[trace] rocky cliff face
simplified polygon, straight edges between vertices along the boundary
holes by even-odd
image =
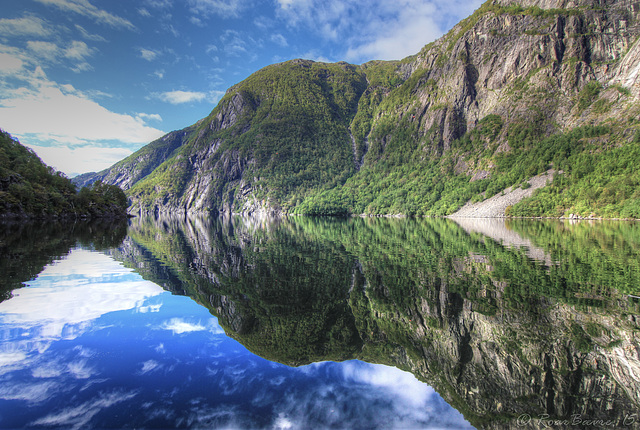
[[[579,111],[576,100],[581,89],[590,81],[597,81],[607,88],[613,84],[624,82],[626,87],[635,89],[633,97],[640,97],[640,87],[635,76],[640,59],[631,48],[638,37],[638,5],[628,1],[532,1],[509,1],[486,2],[474,15],[461,22],[442,38],[422,50],[412,62],[412,76],[422,75],[413,90],[417,96],[415,102],[421,133],[426,134],[435,124],[444,147],[473,127],[488,114],[497,114],[511,122],[518,119],[540,121],[549,128],[571,128],[595,118],[587,111]],[[611,95],[604,95],[615,99],[616,91],[610,88]],[[434,84],[425,86],[431,79]]]
[[[354,189],[409,164],[409,160],[422,160],[468,181],[483,180],[497,174],[494,157],[511,150],[509,140],[528,126],[537,139],[584,125],[608,124],[612,129],[610,139],[618,146],[630,141],[637,131],[638,101],[640,97],[640,49],[637,43],[640,7],[634,1],[490,0],[439,40],[424,47],[419,54],[397,62],[371,62],[358,67],[344,63],[326,64],[297,60],[267,67],[230,89],[210,115],[192,127],[172,133],[89,180],[101,179],[128,189],[136,212],[211,212],[276,213],[292,211],[311,196],[322,196],[326,190],[337,190],[349,180]],[[483,120],[492,116],[500,120],[492,135],[480,130],[474,141],[482,143],[467,151],[451,145],[474,131]],[[372,203],[365,211],[392,211],[388,206]],[[375,199],[375,195],[359,205],[352,202],[352,211]],[[411,166],[404,170],[419,172],[431,168]],[[435,165],[445,157],[453,167]],[[365,193],[382,195],[385,191],[373,190]],[[456,209],[451,205],[442,210],[449,213]]]

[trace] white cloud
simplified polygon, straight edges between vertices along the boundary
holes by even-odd
[[[64,59],[69,60],[77,64],[70,69],[76,72],[91,70],[92,68],[85,60],[93,54],[94,50],[88,46],[85,42],[79,41],[71,41],[66,48],[62,48],[55,43],[47,41],[27,41],[27,50],[31,53],[24,58],[26,54],[22,53],[23,61],[38,64],[44,67],[53,64],[59,64]]]
[[[137,116],[135,117],[139,118],[144,121],[152,120],[153,121],[157,121],[161,122],[162,121],[162,117],[158,114],[153,114],[139,113],[135,115]]]
[[[143,363],[142,364],[142,369],[138,372],[141,374],[145,374],[161,368],[162,366],[161,364],[154,360],[148,360]]]
[[[286,417],[284,413],[279,413],[279,414],[274,423],[274,429],[282,430],[294,428],[294,424],[291,420]]]
[[[280,46],[284,47],[288,46],[288,43],[285,37],[281,34],[273,34],[270,38],[270,40]]]
[[[321,54],[316,50],[310,50],[298,56],[305,59],[316,61],[319,62],[331,63],[329,62],[333,62],[325,56]]]
[[[80,73],[93,70],[93,68],[90,64],[86,62],[82,62],[71,68],[71,70],[75,73]]]
[[[153,93],[152,97],[156,98],[162,101],[173,104],[179,104],[199,102],[208,101],[214,103],[218,101],[225,93],[222,91],[217,91],[203,92],[191,91],[175,90],[173,91],[158,93]]]
[[[145,0],[145,4],[146,4],[153,8],[160,9],[167,9],[173,6],[171,0]]]
[[[105,169],[109,167],[132,154],[132,150],[125,148],[116,148],[89,146],[74,148],[70,148],[66,146],[52,146],[48,147],[26,144],[26,146],[34,150],[39,157],[48,165],[59,171],[64,172],[68,177],[72,177],[82,173],[91,172],[97,172]]]
[[[34,378],[42,378],[46,379],[49,378],[53,378],[61,376],[64,372],[64,369],[60,362],[54,361],[39,364],[35,364],[32,368],[31,373]],[[25,356],[26,359],[26,353]]]
[[[64,50],[64,54],[66,58],[73,59],[73,60],[82,61],[86,58],[92,55],[92,49],[88,47],[86,43],[81,41],[72,41],[70,45]]]
[[[24,17],[12,19],[0,19],[0,35],[9,36],[37,36],[44,37],[52,34],[52,30],[46,21],[34,16],[24,16]]]
[[[45,381],[47,382],[30,383],[10,384],[4,381],[0,389],[0,399],[7,400],[20,400],[32,403],[37,403],[48,399],[58,387],[56,383],[52,381]]]
[[[113,150],[98,148],[116,144],[120,146],[145,144],[163,136],[165,132],[144,124],[145,118],[112,112],[91,99],[85,94],[68,85],[62,86],[48,80],[40,67],[33,72],[21,77],[29,84],[18,89],[5,91],[0,102],[0,119],[3,128],[17,137],[27,146],[45,146],[44,142],[48,142],[59,150],[61,155],[69,155],[70,148],[89,145],[96,147],[95,153],[111,158],[108,153],[127,154],[131,152],[123,149]],[[13,69],[17,69],[18,63],[14,61]],[[92,151],[86,150],[85,155],[90,155]],[[68,168],[60,169],[68,174]],[[73,54],[80,55],[81,50]],[[83,62],[78,67],[82,70]]]
[[[43,59],[49,62],[53,62],[57,61],[61,51],[55,43],[43,41],[27,41],[27,48],[32,54],[41,59]]]
[[[99,35],[89,33],[85,28],[77,24],[76,23],[75,27],[85,39],[100,42],[106,42],[105,38]]]
[[[74,407],[69,407],[52,413],[29,424],[29,426],[47,426],[64,427],[74,429],[86,428],[88,424],[95,415],[108,408],[119,403],[127,401],[136,396],[136,392],[129,392],[116,391],[109,393],[102,393],[96,398]]]
[[[59,8],[64,11],[71,12],[94,19],[96,22],[118,28],[118,27],[133,30],[136,28],[130,21],[112,14],[104,10],[98,8],[92,4],[87,0],[35,0],[46,5],[51,5]]]
[[[14,55],[7,53],[0,52],[0,74],[14,74],[22,70],[24,62],[18,57]]]
[[[277,14],[291,26],[304,26],[333,42],[340,41],[346,48],[341,55],[348,61],[365,61],[373,59],[400,59],[418,52],[424,45],[440,36],[453,23],[465,17],[481,4],[481,0],[466,1],[460,0],[434,0],[430,1],[418,0],[399,0],[395,2],[376,0],[366,3],[356,0],[277,0]]]
[[[259,43],[247,35],[235,30],[226,30],[220,37],[222,48],[226,54],[241,57],[246,57],[249,53],[249,47],[254,47],[259,46]],[[250,61],[255,60],[255,55],[250,55]]]
[[[275,22],[271,19],[265,16],[262,16],[255,18],[253,22],[254,26],[264,31],[265,31],[276,26]]]
[[[171,331],[175,334],[181,334],[202,331],[208,331],[214,334],[221,334],[225,332],[219,325],[216,319],[212,319],[208,321],[207,325],[203,325],[201,322],[193,323],[180,318],[173,318],[162,323],[159,328],[163,330]]]
[[[426,429],[442,429],[446,428],[473,429],[461,414],[446,403],[432,388],[416,379],[414,375],[396,368],[377,364],[371,364],[355,360],[337,364],[329,362],[312,364],[295,369],[318,382],[312,389],[304,390],[291,389],[273,409],[277,417],[273,422],[285,425],[291,423],[294,428],[315,428],[319,422],[321,427],[333,427],[337,425],[344,428],[358,427],[365,423],[372,428],[399,429],[417,428]]]
[[[156,50],[154,50],[143,48],[138,48],[139,54],[139,56],[145,60],[150,61],[152,61],[156,59],[160,54],[160,52]]]
[[[0,368],[9,367],[13,367],[13,365],[17,364],[25,360],[28,357],[24,351],[0,351]]]
[[[67,364],[67,370],[70,375],[76,379],[87,379],[96,373],[94,368],[88,365],[86,360],[77,360]]]
[[[0,320],[5,327],[13,326],[32,331],[31,343],[62,339],[74,338],[90,327],[90,323],[106,313],[136,308],[149,298],[164,293],[163,289],[157,285],[143,279],[106,255],[75,248],[66,259],[60,260],[48,266],[41,272],[36,280],[30,282],[29,286],[20,290],[20,294],[0,304]],[[84,373],[83,366],[75,363],[73,369],[78,376]],[[126,282],[122,282],[122,277],[131,277]],[[109,275],[103,280],[104,273]]]
[[[205,326],[199,323],[191,323],[183,320],[179,318],[172,318],[172,319],[163,323],[160,327],[161,329],[171,331],[175,334],[180,334],[206,330]]]
[[[136,307],[136,311],[140,313],[155,313],[159,312],[162,306],[162,304],[153,304],[155,305],[141,306],[137,308]]]
[[[392,367],[379,364],[369,364],[363,365],[358,362],[353,361],[344,363],[341,367],[345,379],[382,388],[389,392],[393,393],[395,397],[402,399],[404,403],[410,404],[412,408],[418,408],[424,405],[436,394],[434,389],[418,380],[413,374]]]
[[[219,16],[223,18],[235,17],[239,17],[241,12],[248,6],[246,0],[188,0],[188,3],[192,12],[197,15],[203,15],[206,17],[213,15]]]

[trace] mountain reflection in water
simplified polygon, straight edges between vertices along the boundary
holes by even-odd
[[[43,291],[53,271],[64,269],[64,261],[49,267],[26,288],[4,294],[18,296],[1,304],[0,403],[19,407],[31,417],[19,425],[105,426],[117,422],[146,426],[333,427],[347,428],[430,427],[464,428],[467,424],[441,400],[440,395],[474,426],[484,428],[572,428],[588,426],[637,428],[640,399],[640,369],[638,327],[640,284],[640,228],[631,222],[571,223],[553,221],[449,220],[296,218],[280,219],[133,219],[122,242],[93,253],[91,243],[73,249],[67,261],[78,258],[94,268],[111,273],[106,280],[96,274],[89,282],[65,270],[58,300],[46,299],[55,310],[36,312],[31,301]],[[74,288],[85,285],[82,296],[94,305],[60,320]],[[3,284],[14,288],[24,274],[15,271]],[[55,392],[57,412],[43,413]],[[63,397],[83,399],[84,403],[62,405]],[[189,297],[203,306],[193,306],[191,301],[158,289]],[[113,362],[95,359],[100,355],[119,358]],[[13,423],[0,411],[0,424]],[[13,266],[19,267],[20,255],[12,257]],[[395,368],[407,371],[434,390]],[[118,354],[123,342],[130,350]]]

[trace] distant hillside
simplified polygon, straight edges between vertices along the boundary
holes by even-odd
[[[345,63],[328,64],[297,60],[266,67],[230,89],[209,116],[184,130],[173,132],[103,172],[77,179],[86,182],[98,179],[125,187],[136,212],[255,212],[319,214],[362,214],[450,215],[466,203],[482,201],[510,187],[528,187],[528,179],[552,168],[557,172],[552,183],[506,209],[507,214],[519,216],[557,216],[570,215],[640,218],[640,172],[633,168],[640,160],[640,82],[639,6],[631,1],[491,0],[441,38],[423,48],[417,55],[394,62],[375,61],[358,66]]]
[[[78,192],[75,185],[61,173],[44,164],[33,151],[25,147],[7,133],[0,129],[0,219],[13,218],[87,217],[126,217],[127,199],[123,191],[117,186],[95,182],[90,186],[83,188]]]

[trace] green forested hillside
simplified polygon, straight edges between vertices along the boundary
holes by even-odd
[[[116,186],[97,182],[78,191],[73,183],[61,173],[44,164],[33,151],[25,147],[7,133],[0,129],[0,218],[22,218],[62,216],[91,217],[125,217],[128,204],[127,198],[122,190]]]
[[[484,147],[495,145],[495,133],[503,125],[499,116],[488,116],[471,132],[452,143],[450,152],[446,155],[420,159],[420,149],[410,145],[402,150],[392,153],[397,157],[383,160],[358,172],[342,186],[329,190],[316,192],[295,209],[296,213],[317,215],[362,214],[448,215],[469,201],[482,201],[512,186],[528,187],[527,179],[553,168],[561,172],[551,184],[511,208],[506,215],[530,217],[560,217],[570,213],[586,216],[640,218],[640,174],[635,167],[640,160],[640,131],[629,143],[625,143],[626,138],[616,135],[614,126],[585,126],[547,137],[540,136],[534,127],[519,129],[513,127],[508,135],[511,151],[495,155]],[[470,175],[456,174],[456,158],[461,155],[475,163],[494,165],[494,175],[482,180],[470,181]],[[409,140],[398,140],[406,144]]]
[[[294,206],[312,189],[334,187],[343,182],[355,172],[351,144],[345,145],[349,140],[349,124],[356,113],[359,99],[367,87],[366,75],[358,68],[345,63],[325,64],[306,61],[296,61],[266,68],[254,74],[235,88],[230,89],[219,105],[197,128],[176,155],[162,164],[146,178],[135,184],[129,193],[142,207],[151,207],[160,200],[179,206],[187,205],[194,194],[206,198],[212,207],[220,207],[227,203],[235,210],[241,210],[242,200],[235,198],[250,188],[252,197],[258,200],[267,199],[273,204],[287,209]],[[194,176],[206,172],[208,177],[198,184],[193,184]],[[193,163],[198,163],[198,170],[193,169]]]

